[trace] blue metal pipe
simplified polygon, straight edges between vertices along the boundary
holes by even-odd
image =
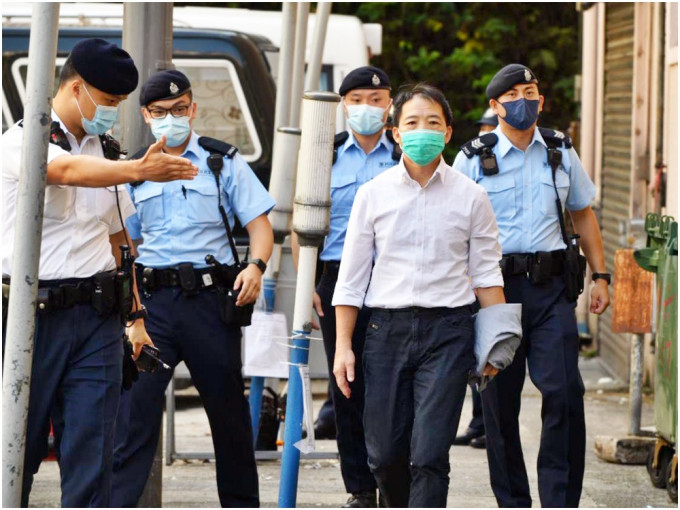
[[[285,420],[284,443],[282,458],[281,474],[278,507],[283,508],[292,508],[296,506],[296,501],[299,469],[300,451],[293,445],[301,439],[303,415],[303,389],[298,367],[308,363],[310,341],[308,334],[302,331],[294,331],[292,345],[299,348],[291,349],[288,392]]]

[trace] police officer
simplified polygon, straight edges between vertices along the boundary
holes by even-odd
[[[512,364],[497,377],[482,394],[491,484],[499,506],[532,506],[520,440],[518,418],[526,368],[542,395],[542,431],[538,462],[539,497],[543,506],[578,507],[583,481],[585,451],[584,388],[578,368],[579,341],[574,311],[583,268],[576,258],[575,241],[567,238],[562,208],[566,206],[588,262],[593,270],[595,283],[591,292],[591,313],[602,314],[609,304],[608,284],[610,277],[605,271],[601,234],[590,204],[595,195],[595,190],[567,136],[562,133],[537,127],[537,120],[544,103],[535,74],[524,65],[510,64],[499,71],[490,82],[486,90],[491,109],[498,115],[499,125],[494,131],[468,142],[457,156],[453,166],[487,189],[497,218],[502,249],[506,300],[511,303],[522,303],[524,337]]]
[[[260,291],[261,279],[273,247],[273,233],[267,215],[275,203],[235,147],[220,141],[200,136],[191,130],[197,113],[189,79],[178,70],[157,72],[143,85],[140,97],[144,119],[157,139],[167,137],[166,152],[185,158],[199,167],[196,180],[163,184],[143,182],[129,188],[138,213],[128,222],[132,237],[144,240],[139,246],[138,281],[142,281],[143,301],[149,312],[147,326],[162,359],[173,368],[181,361],[185,361],[204,405],[210,423],[215,451],[218,494],[223,507],[253,507],[259,505],[258,483],[249,410],[241,372],[241,323],[233,314],[255,301]],[[160,431],[165,389],[172,375],[172,370],[141,374],[129,393],[124,395],[117,427],[112,501],[114,506],[136,506],[149,475]],[[231,231],[236,216],[250,235],[250,259],[243,269],[234,267],[238,255],[231,246],[233,239]],[[213,255],[215,260],[208,264],[205,255]]]
[[[482,407],[481,396],[475,385],[471,385],[472,400],[473,408],[472,412],[473,416],[465,432],[455,438],[453,445],[468,445],[474,448],[482,449],[486,448],[486,441]],[[498,118],[491,108],[488,108],[477,123],[479,130],[478,134],[479,136],[492,131],[498,126]]]
[[[331,178],[331,198],[330,229],[320,255],[323,266],[323,274],[314,295],[314,306],[320,318],[329,373],[332,371],[335,354],[336,332],[335,310],[331,303],[340,264],[350,212],[358,188],[398,162],[400,151],[395,145],[390,133],[384,130],[391,103],[391,82],[386,73],[377,67],[365,66],[353,70],[345,77],[338,92],[343,98],[343,107],[350,129],[335,136],[335,155]],[[348,399],[343,396],[334,378],[330,376],[330,383],[336,423],[336,435],[343,479],[347,492],[351,494],[344,507],[376,507],[376,482],[368,467],[362,420],[364,404],[363,376],[359,374],[353,385],[352,397]],[[364,308],[359,315],[353,341],[357,363],[361,364],[366,327],[370,312]]]
[[[104,133],[111,129],[117,117],[118,105],[137,87],[138,71],[127,52],[103,39],[85,39],[74,46],[61,71],[59,87],[53,102],[51,135],[47,159],[47,177],[39,271],[38,307],[35,332],[22,496],[22,505],[27,506],[33,478],[46,454],[51,414],[55,424],[55,438],[60,445],[61,507],[109,506],[111,480],[114,424],[121,391],[123,315],[129,311],[137,313],[137,304],[130,310],[121,310],[121,303],[115,303],[115,267],[121,263],[119,246],[127,243],[116,205],[116,193],[120,203],[120,213],[124,219],[135,211],[125,188],[115,190],[114,185],[140,179],[169,180],[175,178],[190,179],[197,172],[189,162],[161,153],[162,141],[154,145],[140,161],[118,161],[117,142]],[[3,209],[3,288],[8,282],[10,294],[17,192],[24,131],[20,121],[2,135]],[[133,324],[129,332],[136,354],[149,340],[142,318]]]

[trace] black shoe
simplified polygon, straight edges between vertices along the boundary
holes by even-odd
[[[485,432],[481,432],[468,429],[464,434],[456,437],[453,442],[453,445],[469,445],[472,440],[479,437],[483,436]]]
[[[336,439],[336,427],[334,421],[317,421],[314,428],[315,439],[323,440],[324,439],[329,439],[333,440]]]
[[[375,491],[353,494],[349,498],[343,508],[376,508],[377,504],[376,495]]]
[[[479,449],[486,449],[486,438],[484,434],[480,436],[473,439],[469,442],[469,446]]]

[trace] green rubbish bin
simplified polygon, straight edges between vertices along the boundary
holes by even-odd
[[[647,468],[653,485],[660,488],[666,487],[672,501],[677,502],[677,385],[678,285],[678,223],[668,216],[662,217],[651,213],[646,219],[645,227],[648,234],[647,247],[635,252],[635,260],[642,268],[656,273],[656,306],[657,314],[655,344],[656,360],[654,415],[657,437],[656,445],[650,452]]]

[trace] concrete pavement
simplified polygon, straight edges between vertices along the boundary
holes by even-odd
[[[596,435],[625,435],[628,423],[627,387],[619,382],[603,379],[607,376],[597,359],[581,359],[581,370],[586,387],[587,453],[582,507],[678,507],[670,503],[665,490],[653,489],[644,466],[609,464],[598,459],[593,452],[593,440]],[[163,507],[219,507],[215,481],[215,463],[203,461],[175,461],[172,466],[163,466]],[[451,471],[448,507],[497,507],[489,485],[486,452],[462,445],[450,449]],[[301,461],[298,494],[298,507],[339,507],[347,499],[337,460]],[[527,376],[522,403],[521,432],[534,506],[539,506],[537,486],[536,463],[540,434],[540,395]],[[207,420],[197,398],[184,396],[176,417],[177,451],[211,451],[212,447]],[[58,467],[55,462],[44,462],[35,480],[30,503],[32,507],[58,507],[60,497]],[[258,465],[262,506],[273,507],[277,505],[280,461],[260,461]],[[642,424],[648,426],[653,424],[652,398],[644,397]],[[468,397],[463,410],[461,430],[466,426],[471,416],[471,401]],[[337,451],[335,441],[317,441],[317,451]],[[317,411],[324,400],[321,396],[314,401]]]

